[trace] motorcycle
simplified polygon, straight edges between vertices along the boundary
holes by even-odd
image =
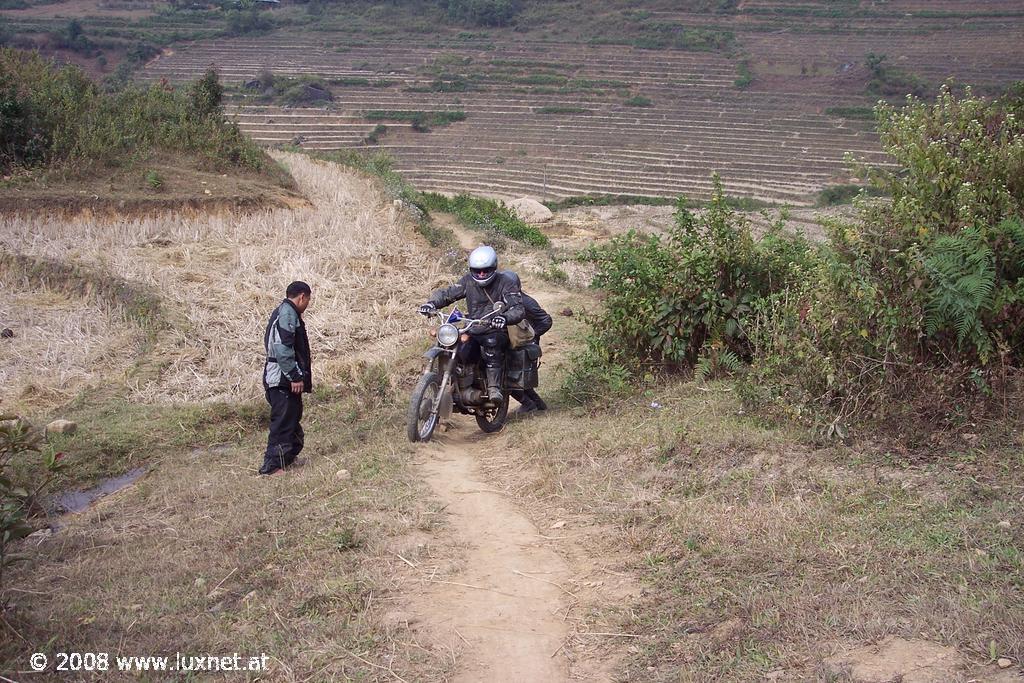
[[[489,319],[501,311],[500,301],[493,311],[479,319],[465,318],[457,308],[447,314],[442,311],[435,313],[440,326],[432,333],[437,343],[424,354],[428,363],[411,397],[407,413],[407,436],[411,442],[428,442],[442,420],[448,420],[454,412],[474,415],[479,428],[486,433],[499,432],[508,420],[509,390],[537,388],[537,362],[540,356],[540,346],[534,343],[506,352],[501,391],[504,399],[497,403],[488,398],[484,368],[478,363],[463,363],[459,351],[463,345],[470,342],[469,330],[477,326],[489,325]]]

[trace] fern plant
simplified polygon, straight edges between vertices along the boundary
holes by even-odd
[[[946,330],[954,331],[960,348],[973,347],[984,362],[992,351],[992,341],[983,323],[984,314],[991,310],[996,283],[996,273],[993,252],[976,231],[966,230],[959,234],[941,236],[932,243],[924,260],[924,264],[931,281],[929,295],[925,308],[925,331],[930,337]]]

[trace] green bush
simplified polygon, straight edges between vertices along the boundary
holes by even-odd
[[[733,84],[740,89],[745,89],[754,83],[754,76],[747,60],[742,60],[737,65],[737,76]]]
[[[566,106],[559,105],[555,106],[543,106],[536,109],[534,113],[543,115],[554,114],[586,114],[591,113],[591,110],[582,107],[574,106]]]
[[[16,167],[58,167],[67,171],[84,171],[93,166],[113,166],[130,164],[161,150],[196,155],[215,167],[232,166],[263,170],[267,163],[266,155],[233,124],[224,120],[219,109],[219,86],[212,72],[183,94],[158,84],[145,88],[132,87],[115,94],[105,94],[76,67],[56,67],[35,53],[0,48],[0,109],[5,113],[0,122],[3,135],[0,144],[0,170],[8,171]]]
[[[759,348],[753,377],[766,401],[781,401],[799,414],[831,415],[832,425],[867,416],[884,417],[912,407],[932,412],[936,422],[949,419],[979,397],[1000,368],[1020,366],[1024,352],[1024,159],[1024,113],[1018,104],[974,98],[970,92],[958,99],[945,87],[934,105],[911,99],[903,109],[882,104],[876,109],[883,148],[897,164],[896,169],[871,171],[873,188],[892,197],[891,202],[861,205],[856,220],[838,221],[829,226],[829,243],[810,278],[762,307],[754,342]],[[944,390],[930,390],[937,382]]]
[[[227,36],[236,36],[266,33],[274,29],[275,25],[272,19],[260,12],[256,7],[246,10],[235,10],[228,13],[227,18],[227,25],[223,33]]]
[[[498,201],[464,194],[451,198],[435,193],[422,193],[423,205],[429,210],[451,213],[457,216],[463,224],[472,229],[496,236],[509,238],[533,246],[547,246],[551,243],[546,235],[538,229],[525,223],[514,214],[505,204]]]
[[[921,78],[902,69],[885,65],[886,56],[869,53],[866,58],[866,64],[871,74],[871,78],[867,86],[868,94],[881,97],[903,97],[910,95],[921,97],[928,95],[931,90],[931,86]]]
[[[450,18],[456,21],[476,26],[500,27],[510,25],[520,10],[520,0],[444,0],[444,4]]]
[[[884,194],[879,188],[854,184],[843,184],[841,185],[835,185],[824,188],[819,194],[817,200],[816,205],[820,207],[834,206],[851,203],[856,198],[862,194],[866,196],[875,197],[881,196]]]
[[[433,127],[441,127],[465,120],[467,116],[464,111],[440,111],[432,112],[396,110],[371,110],[365,114],[365,118],[370,121],[386,121],[411,122],[413,130],[420,132],[428,132]]]
[[[992,386],[1024,361],[1024,105],[1017,96],[991,101],[942,89],[934,105],[910,98],[903,109],[881,103],[876,110],[882,146],[896,168],[860,169],[874,191],[892,200],[858,204],[856,216],[827,223],[828,242],[816,246],[784,233],[778,224],[756,241],[743,221],[727,209],[719,186],[708,210],[697,218],[681,207],[669,238],[630,234],[588,254],[598,269],[594,284],[607,292],[605,311],[592,321],[587,343],[594,356],[626,368],[655,364],[672,370],[696,365],[701,374],[737,367],[740,358],[751,364],[741,385],[747,402],[817,425],[830,435],[844,435],[849,424],[859,420],[887,420],[906,426],[912,416],[940,426],[961,421],[992,392]]]
[[[812,248],[802,237],[787,235],[777,223],[762,240],[755,240],[748,220],[730,208],[717,175],[712,198],[706,211],[696,215],[680,200],[673,227],[667,237],[630,233],[586,252],[585,258],[597,268],[593,284],[607,293],[604,313],[593,322],[589,343],[598,355],[618,364],[642,363],[676,369],[702,362],[706,370],[735,366],[738,359],[750,359],[754,353],[746,333],[753,322],[754,308],[759,301],[802,278],[811,257]]]
[[[4,570],[20,558],[11,552],[12,543],[29,535],[34,529],[29,519],[33,507],[38,508],[43,493],[55,477],[64,469],[63,454],[50,451],[42,456],[43,475],[39,480],[24,486],[13,480],[13,460],[26,454],[40,451],[39,435],[31,430],[24,422],[14,415],[0,415],[0,593],[4,587]],[[6,608],[6,604],[0,603],[0,609]]]
[[[649,97],[638,95],[629,98],[623,103],[627,106],[636,107],[653,107],[653,102]]]

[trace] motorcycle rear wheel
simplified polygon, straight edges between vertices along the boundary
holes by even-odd
[[[426,372],[421,378],[412,394],[407,412],[407,436],[411,442],[428,442],[439,422],[439,413],[432,410],[440,388],[440,381],[436,372]]]
[[[509,398],[506,393],[501,404],[495,408],[490,409],[484,414],[476,413],[476,420],[480,429],[486,433],[495,433],[501,430],[505,425],[507,419],[509,404]]]

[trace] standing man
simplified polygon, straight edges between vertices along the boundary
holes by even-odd
[[[544,310],[536,299],[522,292],[522,301],[525,311],[525,319],[529,321],[535,332],[534,343],[540,345],[542,335],[549,331],[553,324],[552,317]],[[523,415],[539,410],[547,410],[547,405],[534,388],[523,390],[513,390],[510,395],[522,404],[516,414]]]
[[[281,474],[288,467],[294,464],[304,445],[304,433],[300,423],[303,411],[302,394],[312,392],[311,359],[308,339],[302,316],[311,301],[311,287],[303,281],[296,281],[287,286],[286,297],[271,315],[264,336],[266,358],[263,379],[267,400],[271,408],[271,415],[267,449],[259,473],[265,475]]]

